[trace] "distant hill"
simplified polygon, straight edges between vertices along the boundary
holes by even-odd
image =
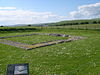
[[[67,21],[69,20],[65,21],[62,21],[54,23],[48,23],[44,25],[52,25],[57,26],[70,25],[76,25],[89,24],[96,24],[100,23],[100,19],[89,19],[85,20],[71,20]]]
[[[52,23],[45,23],[37,24],[33,24],[31,25],[38,26],[46,26],[44,25],[49,26],[57,26],[70,25],[77,25],[90,24],[100,24],[100,18],[96,19],[91,19],[79,20],[69,20],[63,21]]]
[[[77,25],[90,24],[100,24],[100,18],[95,18],[97,19],[92,19],[78,20],[67,20],[53,23],[47,23],[33,24],[23,24],[9,25],[10,26],[59,26],[72,25]]]

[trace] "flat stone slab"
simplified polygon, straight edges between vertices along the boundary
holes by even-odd
[[[50,33],[34,33],[32,34],[18,35],[14,36],[2,37],[0,37],[1,39],[0,38],[0,43],[9,45],[13,46],[27,50],[34,49],[32,48],[37,48],[41,47],[48,46],[61,43],[74,41],[77,40],[82,39],[85,37],[77,36],[72,36],[60,34]],[[44,35],[57,36],[65,37],[69,37],[69,39],[62,40],[58,40],[46,42],[34,44],[30,45],[32,44],[27,44],[16,42],[10,41],[3,38],[19,37],[30,36],[32,35]]]

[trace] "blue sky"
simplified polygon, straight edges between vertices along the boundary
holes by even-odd
[[[80,19],[95,18],[95,17],[98,18],[100,14],[99,11],[100,13],[100,0],[0,0],[0,24],[20,24],[39,23],[54,22],[63,20]],[[92,8],[97,8],[98,10],[94,12],[93,13],[94,9]],[[88,14],[86,18],[84,15],[86,14]],[[84,14],[81,13],[84,12]]]

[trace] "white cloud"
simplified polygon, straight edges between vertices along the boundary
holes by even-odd
[[[31,23],[29,24],[34,23],[39,23],[54,22],[63,20],[67,20],[68,18],[71,19],[81,19],[96,18],[100,18],[100,3],[94,3],[96,4],[92,4],[79,6],[77,11],[74,11],[70,12],[70,13],[69,17],[65,16],[61,16],[54,14],[51,12],[37,12],[26,10],[19,10],[15,8],[17,7],[0,7],[0,23],[5,24],[26,24]],[[12,9],[16,9],[17,10],[12,10]],[[1,10],[4,9],[6,10]]]
[[[25,24],[38,23],[54,22],[57,21],[64,20],[67,18],[65,16],[61,16],[54,14],[50,12],[36,12],[25,10],[19,10],[15,9],[17,10],[0,10],[0,22],[4,23],[5,22],[7,24]]]
[[[16,7],[0,7],[0,9],[16,9]]]
[[[79,6],[77,11],[70,12],[70,16],[71,15],[73,19],[81,19],[94,18],[100,18],[100,3],[95,3],[97,4],[91,4],[87,5]]]

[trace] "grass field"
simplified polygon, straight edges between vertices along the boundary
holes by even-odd
[[[71,29],[77,29],[81,30],[79,29],[84,30],[100,30],[100,24],[84,24],[82,25],[71,25],[59,26],[50,26],[44,27],[46,26],[42,27],[36,27],[32,26],[35,28],[44,29],[48,29],[48,28],[52,29],[56,28],[54,29],[64,29],[62,28]]]
[[[72,30],[64,28],[62,29],[44,29],[33,31],[33,30],[25,32],[24,31],[22,32],[15,31],[9,32],[2,32],[0,33],[0,37],[5,36],[10,36],[26,34],[30,34],[34,32],[39,33],[58,33],[70,35],[83,36],[87,37],[88,38],[84,39],[67,43],[57,44],[55,45],[38,48],[27,51],[22,50],[22,49],[7,45],[3,44],[0,44],[0,75],[5,75],[6,73],[6,69],[8,64],[25,63],[29,63],[30,75],[100,75],[100,40],[100,31],[94,30]],[[41,36],[39,37],[37,36],[38,40],[39,38],[46,40],[51,37],[45,37],[45,39]],[[16,36],[15,42],[18,39],[18,40],[22,39],[24,38],[18,37],[21,39],[19,39]],[[8,39],[11,40],[11,38]],[[57,38],[52,38],[55,39]],[[27,41],[27,38],[26,39]],[[30,40],[31,42],[31,39]]]
[[[17,32],[23,31],[27,31],[25,32],[29,31],[33,31],[31,30],[36,31],[40,31],[36,29],[41,29],[46,28],[44,29],[49,28],[60,28],[73,29],[81,29],[88,30],[86,29],[95,30],[100,30],[100,24],[84,24],[82,25],[72,25],[58,26],[45,26],[47,27],[43,26],[44,27],[40,26],[36,27],[38,26],[24,26],[20,27],[22,26],[16,27],[0,27],[0,32],[8,32],[19,31]]]
[[[59,26],[55,26],[43,27],[46,28],[61,28],[74,29],[88,29],[92,30],[95,29],[93,30],[98,29],[96,30],[100,29],[100,24],[86,24],[82,25],[71,25]]]
[[[59,37],[46,35],[31,35],[33,36],[28,36],[20,37],[6,38],[6,39],[11,41],[23,43],[30,44],[34,44],[44,42],[52,41],[56,40],[60,40],[67,39],[66,37]]]

